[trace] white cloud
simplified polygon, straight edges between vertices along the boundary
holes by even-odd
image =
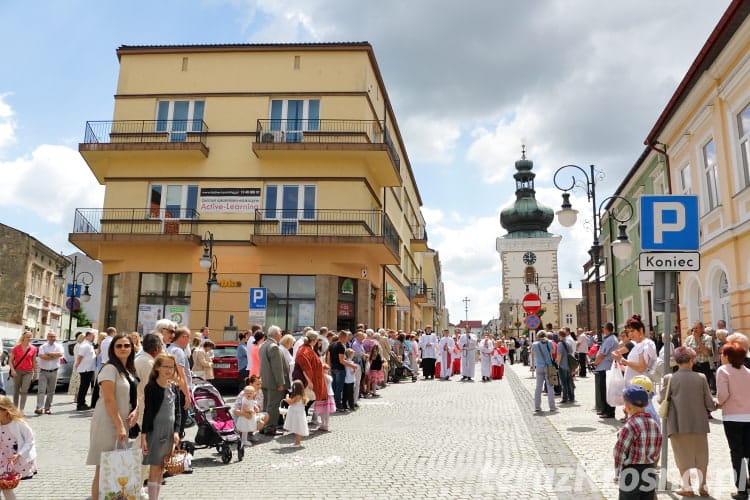
[[[15,128],[16,128],[13,111],[10,105],[5,101],[9,94],[0,94],[0,152],[15,142]]]
[[[35,214],[48,222],[59,224],[70,219],[76,208],[83,207],[101,207],[103,200],[104,187],[99,185],[78,152],[65,146],[40,145],[28,156],[0,163],[0,169],[4,174],[4,183],[0,184],[0,206],[11,207],[20,207]]]

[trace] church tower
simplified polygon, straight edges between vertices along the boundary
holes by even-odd
[[[527,159],[523,148],[521,159],[515,162],[516,199],[513,205],[503,209],[500,216],[500,223],[508,233],[496,239],[496,249],[500,254],[502,273],[503,300],[500,304],[500,318],[503,329],[508,330],[511,336],[517,336],[524,331],[524,313],[520,303],[526,293],[533,292],[540,296],[544,312],[541,318],[542,325],[552,323],[555,329],[560,327],[560,297],[558,285],[558,265],[557,252],[561,237],[547,231],[554,218],[554,211],[538,202],[535,197],[533,162]]]

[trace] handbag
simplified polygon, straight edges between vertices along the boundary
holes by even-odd
[[[623,391],[626,386],[624,375],[617,363],[613,362],[611,368],[607,371],[606,378],[606,396],[607,404],[614,407],[624,405]]]
[[[101,452],[100,462],[99,491],[99,499],[116,498],[123,498],[140,500],[142,487],[141,470],[142,453],[140,448],[120,448],[117,442],[114,450]]]
[[[314,391],[308,387],[307,386],[304,390],[304,395],[308,402],[316,400],[316,396]]]
[[[670,394],[671,382],[672,378],[670,375],[667,385],[664,399],[660,403],[658,413],[661,418],[664,419],[668,418],[669,408]]]
[[[553,366],[547,366],[546,369],[547,375],[549,379],[549,382],[553,387],[559,385],[559,375],[558,370],[556,366],[552,365]],[[548,388],[548,390],[554,390],[549,388]]]
[[[570,372],[574,372],[578,370],[579,366],[579,363],[576,357],[569,352],[567,344],[563,340],[561,343],[565,349],[566,353],[566,359],[568,364],[568,368]]]

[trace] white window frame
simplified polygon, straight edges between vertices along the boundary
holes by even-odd
[[[194,184],[172,184],[166,183],[154,182],[149,184],[147,202],[147,209],[149,214],[149,218],[156,220],[157,219],[170,219],[186,220],[191,218],[189,217],[166,217],[167,201],[169,188],[179,187],[181,189],[180,198],[180,213],[188,209],[188,195],[189,187],[194,186],[199,189],[198,185]],[[161,197],[159,211],[159,217],[155,217],[151,216],[152,211],[151,200],[151,194],[153,190],[153,187],[158,185],[162,187]]]
[[[738,177],[740,190],[750,186],[750,124],[743,135],[741,135],[742,131],[741,125],[742,121],[741,116],[746,110],[750,113],[750,103],[747,103],[735,116],[735,124],[737,127],[739,154],[739,168]]]
[[[719,192],[718,169],[718,162],[715,157],[718,153],[715,139],[712,137],[702,144],[701,149],[701,159],[703,166],[703,184],[705,188],[705,196],[703,196],[704,202],[705,214],[715,209],[721,204]],[[707,147],[712,144],[714,151],[714,163],[710,164],[706,153]]]
[[[679,169],[679,174],[680,190],[683,195],[688,195],[692,194],[692,184],[690,163],[687,163]]]

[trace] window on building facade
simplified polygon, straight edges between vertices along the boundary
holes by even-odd
[[[196,217],[198,189],[198,185],[160,184],[151,184],[149,192],[149,209],[151,218],[173,218],[188,219]]]
[[[205,101],[199,100],[195,101],[181,100],[175,101],[159,101],[157,105],[157,113],[156,132],[168,132],[170,141],[175,142],[182,142],[187,141],[187,132],[201,132],[205,106]]]
[[[691,165],[687,164],[679,170],[679,174],[680,188],[682,194],[687,195],[692,194],[692,184],[690,174],[690,166]]]
[[[718,167],[716,159],[716,149],[714,140],[712,139],[702,148],[703,154],[703,160],[706,189],[706,195],[707,211],[711,211],[719,205],[718,178]]]
[[[316,185],[266,185],[264,205],[266,219],[280,219],[280,234],[297,234],[297,220],[314,220],[316,216]]]
[[[121,291],[121,276],[118,274],[108,275],[106,300],[105,311],[105,326],[115,326],[117,323],[117,313],[119,298]],[[144,333],[150,333],[148,332],[141,332]]]
[[[742,184],[742,188],[750,186],[750,103],[737,115],[738,132],[740,147],[742,172],[740,178]]]
[[[315,326],[315,276],[279,275],[261,275],[260,286],[267,288],[267,301],[266,326],[276,325],[288,332],[299,332],[306,326]]]
[[[275,99],[271,101],[270,114],[270,129],[274,135],[274,140],[281,142],[302,142],[303,140],[305,131],[316,131],[320,129],[320,99],[314,99],[303,100],[299,99]]]
[[[567,313],[565,316],[565,322],[566,326],[572,326],[573,324],[574,319],[574,315],[570,313]]]
[[[718,294],[719,298],[720,310],[718,313],[720,317],[717,319],[724,319],[728,329],[731,329],[730,299],[729,292],[729,286],[726,273],[722,271],[719,280],[719,287]],[[717,324],[715,320],[713,324]]]
[[[141,273],[138,311],[137,332],[146,333],[153,331],[156,321],[163,318],[170,319],[179,325],[185,325],[189,324],[192,273]]]

